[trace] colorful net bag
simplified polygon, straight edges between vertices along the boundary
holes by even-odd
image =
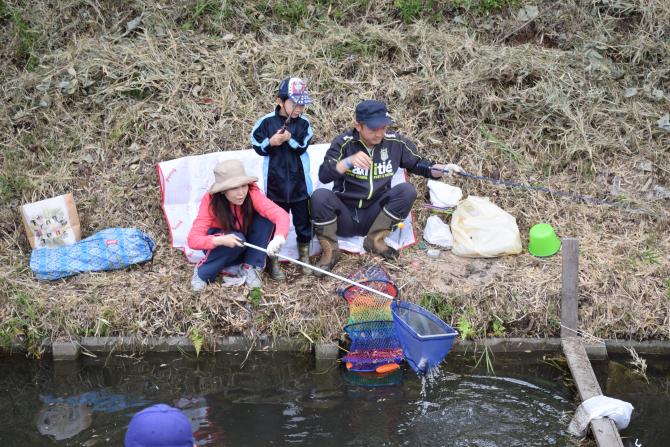
[[[388,298],[356,285],[351,285],[340,291],[341,296],[346,300],[349,306],[349,314],[348,323],[344,329],[350,341],[349,352],[341,359],[346,363],[348,372],[375,372],[386,365],[390,366],[400,363],[403,358],[402,348],[395,332],[392,312],[390,306],[392,299]],[[360,270],[350,277],[351,279],[368,288],[380,291],[394,299],[398,297],[399,291],[387,273],[379,267],[371,267],[364,270]]]

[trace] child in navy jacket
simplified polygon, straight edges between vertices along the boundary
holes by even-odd
[[[281,81],[278,87],[275,110],[259,119],[255,124],[250,135],[251,143],[255,151],[264,158],[265,192],[268,198],[285,210],[291,213],[298,243],[299,260],[309,264],[309,249],[312,236],[312,229],[309,212],[309,200],[312,190],[309,155],[306,151],[313,136],[313,132],[309,120],[302,115],[306,106],[312,102],[303,79],[290,77]],[[284,280],[284,275],[279,266],[278,258],[270,258],[270,275],[274,280]],[[311,274],[311,269],[303,267],[303,274],[307,275]]]

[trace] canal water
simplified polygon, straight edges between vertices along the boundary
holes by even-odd
[[[308,354],[265,353],[223,353],[198,359],[187,356],[150,355],[139,358],[114,355],[63,363],[12,357],[0,358],[0,446],[122,446],[125,430],[132,415],[144,407],[161,402],[181,408],[191,419],[198,446],[257,446],[280,445],[325,446],[560,446],[577,444],[565,432],[574,408],[572,393],[563,385],[564,372],[551,361],[532,356],[505,356],[497,354],[494,361],[495,375],[488,374],[482,363],[475,368],[473,356],[450,354],[445,363],[426,381],[407,369],[381,378],[347,373],[334,362],[318,363]]]
[[[594,369],[603,393],[608,396],[630,402],[634,407],[631,421],[627,429],[621,431],[622,441],[625,447],[664,447],[670,445],[670,358],[666,356],[645,356],[644,360],[645,368],[637,366],[630,355],[610,356],[610,361],[598,362],[593,362]]]

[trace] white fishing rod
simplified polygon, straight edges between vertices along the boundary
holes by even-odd
[[[283,259],[301,266],[306,267],[323,274],[327,275],[355,286],[382,296],[390,300],[394,300],[397,298],[385,293],[374,289],[323,269],[317,267],[277,253],[277,258]],[[261,251],[267,254],[268,253],[267,249],[251,244],[247,242],[243,242],[243,245],[253,249]]]

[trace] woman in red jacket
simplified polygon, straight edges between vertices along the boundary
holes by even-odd
[[[238,160],[229,160],[217,164],[214,169],[215,181],[202,199],[197,216],[188,235],[187,241],[190,248],[205,250],[206,257],[196,266],[191,282],[192,289],[195,293],[203,290],[207,283],[212,282],[224,268],[239,264],[240,268],[239,273],[249,288],[262,288],[261,273],[265,265],[266,253],[242,245],[244,241],[267,249],[269,256],[276,256],[286,239],[289,229],[289,217],[288,213],[268,199],[256,185],[257,177],[247,176],[242,163]],[[276,236],[270,241],[273,231]]]

